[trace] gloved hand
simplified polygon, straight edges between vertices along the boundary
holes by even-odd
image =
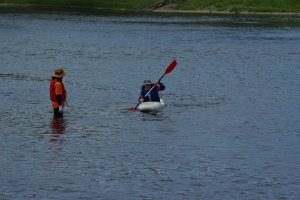
[[[59,109],[59,113],[63,113],[63,108],[60,104]]]

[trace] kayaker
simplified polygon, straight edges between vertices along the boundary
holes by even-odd
[[[62,81],[63,77],[65,76],[67,72],[63,69],[61,68],[55,70],[52,76],[52,80],[50,83],[50,100],[52,101],[52,105],[54,113],[54,118],[58,118],[63,117],[63,113],[66,99],[67,93],[65,89],[64,85]]]
[[[158,80],[156,80],[155,84],[151,83],[151,81],[149,80],[144,80],[144,83],[142,87],[141,88],[140,96],[139,97],[139,101],[142,102],[152,101],[156,102],[160,102],[160,98],[158,92],[159,91],[163,91],[165,88],[164,84],[162,83]],[[149,94],[145,97],[145,96],[153,86],[155,86],[154,87]]]

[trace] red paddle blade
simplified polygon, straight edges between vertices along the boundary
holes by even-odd
[[[172,72],[174,68],[175,68],[177,64],[176,60],[173,60],[171,64],[169,65],[165,71],[165,74]]]
[[[129,111],[133,111],[137,109],[134,107],[133,107],[129,109]]]

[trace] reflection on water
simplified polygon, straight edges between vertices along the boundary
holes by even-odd
[[[64,118],[52,118],[54,119],[50,122],[51,134],[52,138],[49,140],[52,142],[57,142],[59,138],[59,136],[65,133],[66,127],[66,120],[65,122]]]
[[[140,115],[140,120],[143,121],[164,121],[166,117],[161,111],[150,111],[148,112],[140,112],[139,117]]]

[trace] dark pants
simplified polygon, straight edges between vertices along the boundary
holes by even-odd
[[[59,108],[55,108],[53,109],[54,111],[54,118],[62,118],[63,117],[63,113],[61,113],[59,112]]]

